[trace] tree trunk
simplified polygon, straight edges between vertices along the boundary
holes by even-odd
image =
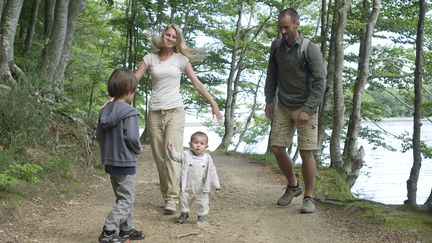
[[[23,4],[23,0],[15,0],[13,1],[7,1],[4,7],[3,12],[1,17],[0,36],[0,83],[7,85],[15,86],[16,82],[12,76],[10,67],[14,67],[14,41],[17,25]]]
[[[44,34],[47,39],[50,37],[53,26],[55,11],[56,4],[56,0],[45,0],[45,5],[44,14],[45,12],[44,19]]]
[[[349,123],[343,156],[344,160],[343,169],[343,176],[350,186],[354,185],[356,179],[360,170],[364,164],[364,151],[363,147],[358,148],[358,135],[360,131],[361,113],[361,108],[364,91],[369,75],[369,66],[372,49],[371,45],[373,32],[378,18],[381,7],[381,3],[380,0],[373,0],[373,8],[368,21],[364,32],[364,36],[360,38],[361,42],[360,44],[358,70],[358,74],[354,89],[352,110],[349,119]],[[365,1],[364,12],[366,13],[368,10],[366,5],[367,1]]]
[[[57,0],[56,5],[54,22],[52,31],[50,36],[50,40],[48,45],[46,54],[43,60],[42,67],[42,71],[44,78],[48,81],[53,82],[55,73],[57,68],[58,68],[62,53],[67,31],[67,22],[68,12],[69,0]],[[58,83],[55,88],[59,88]]]
[[[234,96],[234,86],[236,69],[237,57],[238,47],[239,49],[240,31],[241,27],[243,2],[241,2],[238,11],[238,18],[236,26],[236,30],[234,38],[234,44],[232,49],[231,58],[231,63],[229,75],[227,82],[227,96],[225,106],[225,120],[224,122],[225,132],[220,145],[219,145],[218,149],[222,150],[227,151],[232,139],[234,135],[234,114],[235,109],[234,104],[235,101]]]
[[[314,156],[317,164],[322,164],[322,160],[321,156],[323,151],[324,146],[324,142],[327,140],[328,136],[326,133],[328,126],[328,122],[331,112],[332,108],[333,92],[333,84],[334,62],[334,41],[336,26],[336,18],[332,22],[331,33],[331,37],[328,55],[327,76],[327,82],[326,86],[328,89],[324,94],[323,101],[319,108],[318,125],[318,147],[316,151]],[[328,14],[325,10],[325,0],[322,1],[323,9],[321,15],[321,24],[326,26],[321,28],[321,34],[322,38],[321,43],[321,50],[324,58],[326,57],[327,49],[327,37],[329,29],[328,24]],[[331,0],[329,2],[328,9],[330,9]]]
[[[334,42],[335,40],[335,59],[333,79],[334,97],[334,104],[333,117],[334,121],[330,144],[331,166],[338,169],[342,167],[341,143],[340,139],[342,130],[344,123],[344,116],[345,108],[344,104],[343,87],[343,69],[344,53],[343,38],[347,22],[347,14],[350,4],[350,0],[339,0],[335,2],[335,10],[334,17],[338,16],[337,17],[338,21]]]
[[[1,23],[1,18],[3,10],[4,2],[6,0],[0,0],[0,25]]]
[[[418,180],[422,161],[421,148],[421,142],[420,138],[421,134],[422,100],[422,87],[423,67],[422,69],[423,61],[423,53],[424,33],[425,11],[425,0],[419,0],[419,18],[417,28],[416,50],[416,54],[414,80],[414,108],[413,141],[412,140],[413,152],[413,163],[410,174],[409,178],[407,181],[407,195],[408,199],[404,203],[414,206],[418,204],[416,202],[417,184]]]
[[[25,44],[23,50],[22,56],[26,56],[30,50],[32,45],[33,39],[35,32],[36,25],[37,21],[38,12],[40,3],[40,0],[33,0],[33,4],[31,13],[31,17],[29,21],[29,26],[26,35],[25,40]]]
[[[249,127],[251,121],[256,112],[257,106],[257,101],[258,91],[261,86],[261,83],[262,75],[256,85],[254,92],[254,101],[250,112],[249,115],[246,120],[245,125],[241,132],[239,136],[239,139],[235,147],[234,151],[237,151],[240,144],[242,142],[245,135]]]
[[[427,212],[432,213],[432,189],[431,192],[428,198],[424,204],[423,205],[423,210],[424,208]]]
[[[76,27],[76,23],[79,16],[85,8],[87,0],[74,0],[70,1],[68,9],[67,26],[66,34],[64,42],[60,61],[58,66],[55,71],[54,81],[58,83],[60,91],[64,92],[64,75],[66,67],[69,63],[70,51],[72,45],[73,35]]]

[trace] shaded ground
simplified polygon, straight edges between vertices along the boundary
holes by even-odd
[[[159,189],[156,168],[151,156],[150,150],[147,146],[144,155],[140,160],[137,178],[137,192],[134,213],[137,226],[146,232],[146,240],[137,242],[329,242],[432,242],[432,239],[421,239],[414,234],[389,231],[365,223],[351,214],[336,208],[320,204],[314,214],[303,215],[299,213],[301,197],[295,198],[290,206],[283,208],[277,207],[275,202],[284,190],[284,180],[268,168],[256,163],[252,163],[243,157],[220,155],[213,155],[223,189],[211,195],[209,220],[210,226],[202,228],[197,227],[195,211],[192,211],[190,221],[184,225],[174,224],[175,216],[164,216],[162,206],[163,201]],[[73,243],[96,242],[104,222],[105,217],[112,205],[113,196],[107,175],[91,178],[88,189],[73,200],[55,204],[49,208],[44,208],[41,200],[35,199],[33,204],[19,210],[15,216],[4,222],[0,222],[0,242],[42,242],[46,243],[69,242]]]

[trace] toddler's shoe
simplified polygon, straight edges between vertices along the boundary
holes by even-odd
[[[207,215],[199,215],[198,218],[197,222],[198,228],[202,228],[209,227],[210,225],[207,221]]]
[[[180,224],[182,224],[186,223],[189,217],[189,214],[187,212],[185,213],[182,212],[178,218],[177,218],[176,222]]]

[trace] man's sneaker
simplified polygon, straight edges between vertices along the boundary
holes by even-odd
[[[189,217],[189,214],[187,213],[183,213],[183,211],[177,219],[176,222],[180,224],[182,224],[186,223]]]
[[[120,237],[117,231],[106,231],[104,229],[98,239],[100,243],[125,243],[130,241],[128,240],[125,241],[122,237]]]
[[[172,215],[170,214],[175,214],[176,210],[177,210],[177,206],[176,203],[168,201],[165,206],[164,208],[165,212],[165,214]]]
[[[301,213],[313,213],[315,210],[315,200],[311,197],[305,197],[303,200],[303,204],[301,209]]]
[[[278,205],[281,206],[286,206],[290,204],[293,198],[298,196],[302,194],[303,192],[302,188],[298,185],[296,185],[298,186],[293,188],[288,186],[287,187],[285,191],[285,192],[277,202]]]
[[[143,232],[144,231],[139,231],[135,229],[130,229],[132,230],[124,231],[120,231],[119,235],[125,240],[129,239],[130,240],[140,240],[144,239],[145,235]]]

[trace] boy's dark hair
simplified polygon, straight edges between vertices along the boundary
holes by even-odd
[[[291,8],[285,8],[287,9],[283,9],[279,14],[278,19],[282,18],[284,16],[289,15],[293,21],[294,22],[298,22],[300,19],[299,15],[295,9]]]
[[[206,141],[207,145],[208,143],[208,136],[203,132],[199,131],[197,132],[196,132],[191,135],[191,140],[190,138],[191,142],[193,138],[197,136],[198,137],[204,137]]]
[[[134,74],[131,70],[127,68],[122,67],[120,68],[116,68],[112,73],[108,81],[108,93],[110,97],[118,98],[127,95],[132,92],[135,92],[138,83],[136,78]]]

